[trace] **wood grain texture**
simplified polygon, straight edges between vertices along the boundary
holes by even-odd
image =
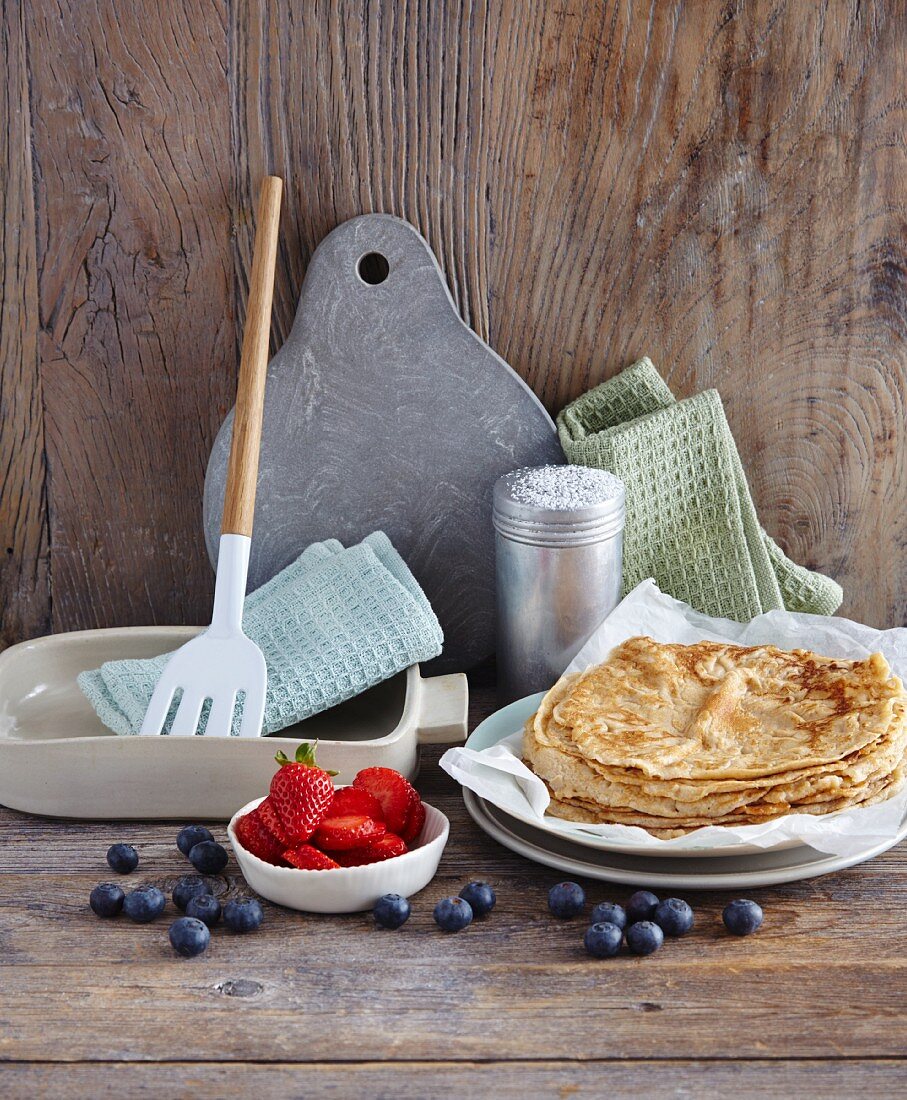
[[[222,522],[222,533],[252,536],[268,358],[274,281],[283,183],[279,177],[266,176],[262,182],[259,200],[254,251],[243,337]]]
[[[204,554],[201,526],[201,492],[209,444],[235,393],[236,355],[230,246],[232,212],[226,6],[219,0],[188,5],[63,1],[27,5],[38,235],[41,380],[45,399],[55,629],[132,623],[206,621],[210,614],[211,576]]]
[[[437,253],[465,317],[533,386],[552,411],[644,353],[652,356],[680,397],[717,385],[725,400],[763,522],[795,559],[836,576],[848,593],[843,612],[878,626],[907,622],[907,350],[903,287],[905,266],[904,105],[898,86],[907,59],[902,0],[860,4],[744,3],[483,3],[306,5],[276,2],[235,5],[237,124],[245,154],[237,177],[242,195],[265,169],[285,173],[290,187],[275,335],[288,333],[306,260],[324,232],[356,213],[378,210],[406,217],[419,227]],[[247,269],[247,243],[240,242],[236,262]]]
[[[230,403],[251,261],[253,211],[260,178],[273,170],[288,179],[273,328],[276,345],[289,331],[304,271],[315,245],[338,221],[379,210],[410,219],[430,240],[465,319],[528,380],[552,410],[645,352],[655,359],[680,397],[716,384],[724,398],[764,525],[794,558],[833,574],[846,587],[845,613],[878,626],[907,621],[907,375],[903,70],[907,59],[904,0],[805,4],[798,0],[516,3],[511,0],[446,0],[442,2],[213,0],[199,2],[8,0],[3,12],[9,44],[6,97],[30,95],[29,112],[7,114],[4,276],[3,378],[4,413],[0,446],[7,556],[2,573],[4,639],[39,633],[48,623],[52,595],[54,628],[205,620],[212,588],[199,522],[202,477],[213,432]],[[38,210],[31,210],[28,146]]]
[[[907,619],[907,433],[907,315],[903,307],[905,190],[894,180],[903,175],[905,104],[899,90],[907,54],[903,3],[675,3],[534,5],[519,34],[511,23],[493,44],[490,114],[499,161],[490,182],[493,234],[490,259],[492,342],[555,408],[645,353],[652,357],[680,397],[714,385],[722,392],[763,522],[795,559],[833,574],[846,587],[845,613],[878,625]]]
[[[2,37],[3,76],[0,80],[0,133],[3,145],[0,161],[0,298],[2,309],[0,320],[0,501],[0,646],[48,631],[50,614],[43,416],[37,346],[38,323],[34,209],[32,187],[28,74],[24,8],[20,0],[4,0],[0,12],[0,33]]]
[[[244,1100],[248,1097],[367,1097],[371,1100],[417,1100],[440,1095],[495,1097],[504,1100],[569,1100],[607,1096],[612,1100],[636,1100],[641,1094],[672,1097],[722,1098],[745,1091],[768,1100],[787,1100],[796,1095],[821,1100],[852,1096],[860,1092],[887,1097],[902,1096],[904,1066],[900,1061],[867,1060],[834,1063],[757,1061],[704,1062],[684,1059],[672,1061],[591,1061],[583,1063],[534,1062],[430,1063],[406,1062],[343,1064],[224,1065],[192,1063],[54,1066],[31,1063],[0,1067],[0,1084],[7,1100],[32,1100],[37,1095],[70,1100],[116,1092],[136,1099],[180,1095],[186,1090],[217,1096],[223,1100]]]
[[[494,844],[467,818],[457,786],[435,765],[439,750],[424,750],[419,790],[452,819],[451,838],[435,882],[414,899],[413,917],[397,934],[376,931],[369,914],[319,918],[266,905],[266,922],[255,936],[237,937],[218,929],[205,956],[187,963],[174,957],[166,941],[167,918],[146,927],[96,919],[86,906],[92,884],[109,877],[103,854],[114,839],[137,844],[141,869],[125,883],[154,882],[169,891],[188,866],[175,849],[173,825],[48,822],[0,810],[0,1061],[170,1060],[247,1062],[512,1062],[515,1077],[526,1062],[716,1059],[904,1059],[907,1055],[907,847],[902,844],[868,864],[826,878],[753,892],[767,913],[763,930],[746,940],[729,937],[719,922],[726,896],[714,892],[689,895],[698,917],[695,932],[649,959],[591,960],[581,949],[582,921],[560,922],[547,915],[546,892],[557,876]],[[493,915],[457,937],[440,934],[430,915],[435,902],[477,876],[492,882],[500,898]],[[246,892],[232,859],[216,890],[223,898]],[[589,899],[626,901],[630,889],[589,882]],[[473,723],[494,707],[491,689],[478,688],[470,711]],[[185,1019],[203,1016],[207,1024],[185,1042]]]

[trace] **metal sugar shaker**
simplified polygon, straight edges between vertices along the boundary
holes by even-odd
[[[605,471],[575,466],[547,466],[517,470],[503,476],[495,484],[493,498],[496,556],[497,643],[498,696],[502,704],[551,687],[562,674],[579,649],[620,600],[625,499],[624,485],[618,477]]]

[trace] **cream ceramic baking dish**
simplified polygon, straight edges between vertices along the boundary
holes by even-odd
[[[0,654],[0,802],[10,808],[43,815],[98,819],[135,819],[168,818],[229,819],[240,806],[265,792],[275,769],[274,756],[279,748],[291,755],[300,740],[318,741],[318,763],[338,772],[337,783],[349,783],[359,769],[374,765],[388,766],[412,777],[418,766],[418,744],[462,741],[466,736],[467,684],[462,673],[423,679],[416,665],[352,700],[274,735],[257,739],[194,737],[120,737],[105,728],[77,686],[77,674],[111,659],[150,657],[176,648],[199,631],[196,627],[152,627],[97,630],[48,636],[16,645]]]

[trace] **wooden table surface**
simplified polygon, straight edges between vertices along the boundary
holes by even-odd
[[[174,823],[104,824],[43,820],[0,809],[0,1090],[4,1096],[178,1095],[198,1090],[213,1096],[434,1096],[443,1088],[468,1096],[726,1095],[733,1089],[773,1096],[897,1095],[907,1089],[907,847],[904,843],[868,864],[821,879],[750,892],[766,910],[764,929],[746,940],[728,936],[719,922],[725,894],[687,894],[698,915],[695,931],[647,959],[592,960],[582,952],[583,921],[558,922],[547,913],[546,892],[559,876],[496,845],[467,817],[457,786],[436,765],[438,750],[428,749],[418,783],[423,795],[451,817],[451,838],[436,880],[413,900],[413,917],[399,932],[377,931],[369,914],[334,917],[308,916],[268,905],[262,930],[244,938],[216,929],[208,953],[195,960],[178,959],[166,940],[173,908],[151,926],[96,919],[86,904],[93,884],[112,877],[103,860],[108,844],[122,839],[140,848],[140,869],[124,883],[153,882],[168,891],[189,868],[176,848]],[[432,922],[433,904],[475,877],[490,880],[499,894],[495,912],[460,935],[443,935]],[[626,900],[631,889],[586,882],[589,900]],[[483,685],[473,690],[472,724],[494,709],[492,693]],[[247,892],[232,856],[220,892],[235,897]]]

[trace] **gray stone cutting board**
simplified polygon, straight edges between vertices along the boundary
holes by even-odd
[[[389,215],[367,215],[341,224],[320,243],[309,265],[292,331],[269,366],[249,586],[255,589],[288,564],[312,541],[333,537],[350,546],[375,529],[385,530],[426,592],[445,630],[445,648],[436,668],[463,670],[494,651],[494,544],[491,516],[492,486],[499,475],[520,466],[564,462],[552,420],[530,388],[459,317],[440,268],[427,243],[410,224]],[[231,411],[215,440],[206,476],[204,512],[207,545],[213,561],[216,556],[233,415]]]

